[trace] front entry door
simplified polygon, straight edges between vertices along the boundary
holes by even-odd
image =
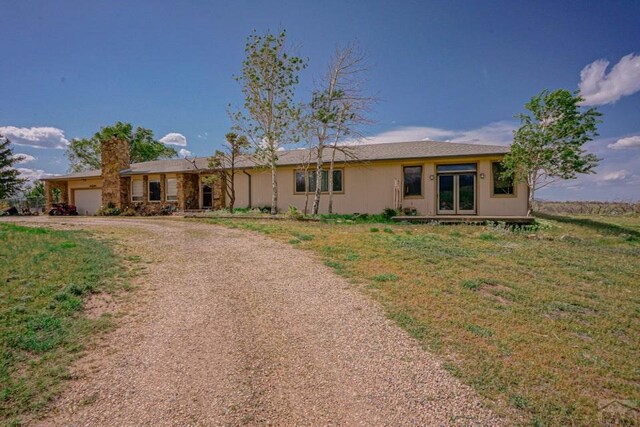
[[[211,186],[207,185],[203,185],[202,190],[202,208],[212,208],[213,206],[213,190]]]
[[[476,214],[476,209],[475,203],[476,197],[476,174],[440,174],[438,177],[438,214]]]

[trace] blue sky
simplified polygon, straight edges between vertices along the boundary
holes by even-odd
[[[234,1],[230,2],[196,1],[3,1],[0,5],[0,53],[0,128],[14,143],[14,152],[31,156],[20,166],[30,177],[67,171],[63,145],[74,137],[89,137],[101,127],[121,120],[152,129],[158,138],[175,132],[185,137],[187,146],[175,146],[201,156],[209,155],[218,147],[231,124],[225,112],[228,104],[241,105],[240,87],[231,77],[240,71],[245,37],[254,29],[261,31],[287,28],[290,41],[300,55],[310,58],[297,92],[301,100],[307,99],[315,80],[321,75],[335,47],[357,39],[370,58],[369,89],[381,99],[372,113],[375,124],[365,129],[372,142],[426,139],[507,144],[517,123],[512,117],[523,110],[524,102],[543,89],[579,89],[604,113],[599,138],[588,147],[603,159],[598,173],[542,190],[538,196],[547,199],[640,200],[640,1],[623,2],[427,1]]]

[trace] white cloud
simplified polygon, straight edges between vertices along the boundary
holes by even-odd
[[[609,144],[606,146],[609,148],[618,150],[622,149],[635,148],[640,148],[640,136],[632,136],[617,140],[615,143]]]
[[[601,180],[606,181],[619,181],[624,180],[632,175],[628,172],[629,171],[623,169],[623,170],[614,171],[606,173],[602,175]]]
[[[0,127],[0,134],[9,139],[14,145],[27,146],[39,148],[47,148],[64,149],[69,143],[62,130],[52,127],[42,127],[20,128],[11,126]]]
[[[35,157],[28,154],[22,153],[16,153],[12,156],[15,158],[20,158],[22,159],[16,162],[18,164],[22,164],[30,162],[37,160]]]
[[[185,136],[179,133],[169,133],[163,137],[159,140],[162,143],[166,145],[173,145],[185,147],[187,145],[187,141]]]
[[[179,156],[182,157],[191,157],[193,153],[190,151],[186,149],[180,149],[178,152]]]
[[[22,168],[16,168],[20,173],[20,178],[25,178],[29,180],[29,181],[33,181],[41,179],[47,177],[57,176],[58,174],[47,173],[43,170],[38,169]]]
[[[584,67],[580,74],[581,78],[579,86],[581,96],[584,98],[583,105],[600,105],[614,103],[622,97],[633,94],[640,91],[640,56],[637,56],[632,53],[623,57],[611,70],[607,75],[606,72],[610,62],[604,59],[599,59]]]
[[[364,139],[360,142],[369,143],[403,142],[425,140],[478,144],[501,145],[509,145],[513,139],[513,131],[517,125],[513,122],[507,121],[497,121],[475,129],[463,130],[447,129],[422,126],[401,127],[388,131]]]

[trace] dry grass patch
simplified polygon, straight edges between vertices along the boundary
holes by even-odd
[[[70,377],[69,364],[79,356],[90,337],[111,327],[107,294],[128,287],[129,271],[123,266],[121,257],[115,253],[111,245],[92,238],[87,232],[59,231],[0,223],[0,355],[0,425],[20,425],[24,417],[36,415],[61,389],[64,380]]]
[[[637,237],[640,216],[604,222],[597,218],[559,218],[541,220],[539,229],[512,231],[499,227],[416,225],[329,224],[325,223],[213,221],[217,223],[262,232],[318,254],[341,275],[367,285],[363,289],[384,305],[390,317],[428,348],[442,356],[449,371],[473,387],[496,406],[517,411],[533,425],[594,425],[602,419],[601,406],[612,399],[618,399],[639,407],[638,364],[640,357],[640,242]],[[619,423],[629,422],[620,416]],[[301,241],[302,234],[311,237]]]

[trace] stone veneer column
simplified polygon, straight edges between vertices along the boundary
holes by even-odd
[[[176,179],[177,177],[177,204],[178,210],[183,211],[187,209],[187,192],[185,186],[186,183],[185,174],[177,174]]]
[[[223,173],[219,173],[217,178],[214,182],[212,192],[213,190],[213,210],[225,209],[226,205],[225,201],[226,197],[226,193],[225,189],[226,183],[226,177]]]
[[[164,174],[160,174],[160,200],[163,204],[166,200],[166,175]]]
[[[120,171],[130,168],[130,164],[129,141],[113,138],[101,143],[102,173],[103,182],[102,191],[102,205],[106,207],[111,204],[114,206],[122,209],[127,205],[129,189],[127,187],[128,180],[120,175]]]
[[[200,184],[199,175],[195,174],[187,174],[186,177],[187,184],[185,197],[187,208],[192,209],[200,209]]]
[[[143,175],[143,203],[146,204],[148,203],[148,195],[149,197],[148,190],[149,190],[148,183],[148,175]]]
[[[58,187],[57,187],[60,191],[60,202],[63,203],[69,203],[69,197],[68,182],[66,181],[59,181],[58,183]]]
[[[52,182],[47,180],[44,185],[45,185],[45,209],[47,212],[51,210],[53,202],[53,196],[52,191],[53,189]]]
[[[60,196],[59,203],[68,203],[69,197],[68,185],[67,181],[50,181],[46,180],[45,183],[45,208],[47,212],[52,208],[53,200],[53,190],[60,190]]]
[[[199,208],[199,197],[198,182],[199,184],[198,174],[188,173],[177,174],[178,198],[178,209],[183,211],[189,209],[195,209]]]

